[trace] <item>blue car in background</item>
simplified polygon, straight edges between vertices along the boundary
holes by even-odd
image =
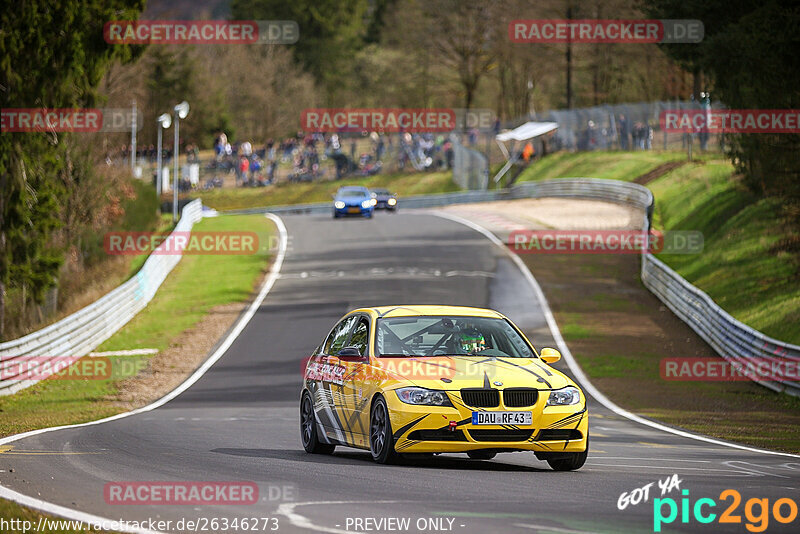
[[[357,186],[341,187],[334,196],[333,217],[338,218],[343,216],[354,215],[371,218],[373,215],[376,200],[372,198],[370,191],[365,187]]]

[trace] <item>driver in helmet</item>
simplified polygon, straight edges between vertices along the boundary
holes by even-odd
[[[486,342],[484,337],[480,331],[474,328],[467,328],[460,333],[459,340],[461,350],[468,354],[479,352],[486,348]]]

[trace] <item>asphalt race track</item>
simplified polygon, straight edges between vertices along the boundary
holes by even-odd
[[[409,460],[401,466],[376,466],[367,452],[340,448],[330,457],[305,454],[300,443],[298,409],[301,360],[312,351],[342,313],[363,305],[404,304],[450,304],[494,307],[505,313],[527,332],[537,347],[555,346],[534,291],[508,256],[483,235],[461,224],[429,214],[406,212],[394,215],[378,213],[373,220],[333,220],[327,216],[284,216],[290,242],[280,276],[261,307],[224,356],[190,389],[160,408],[108,423],[45,433],[13,442],[13,448],[0,455],[0,484],[13,490],[52,503],[107,518],[133,520],[198,518],[277,517],[280,532],[362,532],[377,525],[355,519],[409,518],[408,532],[557,532],[653,532],[653,500],[662,496],[657,482],[677,474],[681,484],[663,497],[688,498],[692,509],[697,498],[714,498],[718,506],[701,510],[719,515],[732,501],[722,501],[719,493],[731,487],[743,497],[734,513],[742,522],[700,524],[689,511],[688,523],[681,523],[681,514],[661,532],[746,532],[745,502],[751,498],[769,499],[770,513],[775,499],[800,496],[800,459],[736,449],[682,437],[632,422],[592,401],[590,405],[591,450],[586,466],[577,472],[556,473],[530,453],[501,454],[491,461],[472,461],[464,455],[442,455],[430,460]],[[204,507],[162,505],[119,506],[104,501],[104,485],[110,481],[255,481],[261,498],[257,504]],[[618,509],[619,495],[650,484],[648,501]],[[798,519],[785,526],[770,516],[768,531],[797,531]]]

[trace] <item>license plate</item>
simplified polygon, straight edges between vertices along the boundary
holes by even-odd
[[[491,412],[477,412],[472,412],[472,425],[532,425],[532,412],[501,412],[497,411]]]
[[[356,207],[350,207],[352,208],[348,208],[347,212],[350,213],[359,213],[360,211],[360,209]]]

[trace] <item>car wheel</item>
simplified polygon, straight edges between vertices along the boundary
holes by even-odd
[[[336,219],[340,217],[340,214],[338,212],[334,211],[333,214],[333,218]]]
[[[479,450],[472,451],[468,451],[467,454],[470,459],[479,460],[490,460],[494,458],[497,453],[495,452]]]
[[[313,407],[313,403],[310,396],[307,392],[302,395],[300,417],[301,438],[305,452],[316,454],[330,454],[335,450],[335,445],[323,443],[318,439],[318,432],[316,419]]]
[[[547,461],[551,468],[556,471],[570,471],[579,469],[585,464],[588,454],[588,442],[587,445],[587,451],[576,453],[571,453],[569,457],[550,460]]]
[[[390,464],[395,462],[397,458],[397,454],[394,448],[394,442],[388,410],[384,399],[380,396],[374,403],[371,411],[370,424],[370,450],[373,458],[377,463],[384,464]]]

